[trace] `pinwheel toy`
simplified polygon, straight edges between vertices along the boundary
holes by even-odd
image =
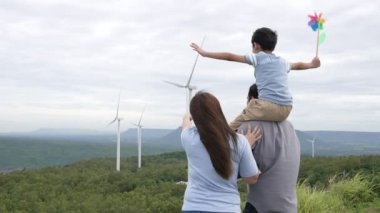
[[[314,15],[308,15],[310,19],[308,23],[309,26],[311,27],[313,31],[317,31],[317,45],[316,56],[318,56],[318,48],[321,43],[323,43],[326,37],[325,33],[324,32],[320,34],[320,31],[324,29],[324,26],[325,20],[326,19],[322,18],[322,13],[319,13],[319,15],[315,12],[314,11]]]

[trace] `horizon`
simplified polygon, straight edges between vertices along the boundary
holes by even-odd
[[[305,131],[335,131],[380,132],[380,76],[378,72],[380,65],[380,30],[376,29],[380,23],[376,12],[380,10],[380,2],[365,4],[350,0],[343,3],[324,0],[296,1],[271,0],[263,2],[244,1],[241,5],[232,0],[222,1],[173,1],[91,1],[69,2],[61,0],[32,0],[27,2],[16,0],[0,4],[0,47],[2,72],[0,76],[0,132],[20,132],[33,131],[45,127],[57,129],[67,128],[113,131],[115,126],[106,126],[115,116],[119,91],[122,89],[119,115],[123,118],[122,129],[129,129],[137,121],[145,104],[147,106],[142,122],[145,127],[163,129],[173,129],[181,125],[185,109],[185,91],[166,84],[164,80],[183,84],[187,81],[197,54],[189,47],[191,42],[199,43],[205,35],[204,49],[212,51],[226,51],[244,54],[251,52],[250,38],[256,28],[267,26],[277,31],[279,38],[274,53],[291,62],[312,60],[316,50],[316,35],[307,24],[309,13],[322,12],[325,19],[324,30],[327,39],[319,48],[319,55],[322,64],[320,68],[301,72],[293,71],[288,74],[290,91],[293,96],[293,109],[288,119],[298,129]],[[248,87],[255,81],[252,66],[199,57],[191,84],[214,94],[219,100],[228,121],[232,121],[244,108]]]
[[[86,132],[84,131],[91,132],[97,132],[103,134],[116,134],[114,131],[110,130],[106,130],[86,129],[82,129],[62,128],[51,128],[45,127],[47,128],[41,127],[43,128],[38,128],[34,130],[28,131],[14,131],[4,132],[0,131],[0,135],[9,134],[31,133],[34,133],[40,131],[49,131],[47,130],[54,131],[79,131]],[[373,131],[358,131],[338,130],[304,130],[295,128],[296,131],[307,132],[336,132],[357,133],[380,133],[380,130],[379,132]],[[177,128],[142,128],[142,130],[172,130],[174,131],[181,128],[179,125]],[[131,127],[120,131],[121,133],[126,132],[129,130],[135,130],[138,128],[134,127]]]

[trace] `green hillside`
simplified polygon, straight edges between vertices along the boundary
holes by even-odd
[[[98,141],[94,142],[93,138],[87,139],[81,138],[81,141],[77,138],[71,139],[72,138],[30,137],[18,137],[0,136],[0,173],[15,170],[42,168],[42,167],[51,166],[67,165],[82,160],[86,160],[95,158],[110,157],[116,157],[116,142],[109,142],[110,141],[115,141],[115,137],[109,138],[99,138],[104,141]],[[161,146],[161,144],[150,143],[152,144],[142,144],[142,155],[152,155],[181,150],[180,143],[176,146]],[[137,155],[137,145],[133,144],[121,143],[121,157],[129,157]]]
[[[182,180],[187,181],[187,165],[186,158],[183,152],[171,153],[144,157],[142,168],[138,170],[136,166],[138,160],[134,157],[122,159],[120,172],[115,171],[114,158],[105,158],[82,161],[64,167],[52,167],[35,170],[14,172],[9,174],[0,175],[0,212],[148,212],[161,212],[165,213],[180,212],[185,186],[176,183]],[[364,157],[354,156],[353,157],[325,158],[312,159],[303,157],[300,172],[300,183],[298,187],[299,212],[336,212],[332,210],[344,210],[344,212],[380,212],[380,156],[368,156]],[[243,200],[244,200],[246,186],[240,184]],[[330,179],[335,175],[335,179]]]
[[[87,160],[95,158],[110,157],[115,157],[116,153],[116,135],[113,134],[88,130],[64,129],[41,129],[32,133],[6,134],[0,135],[0,173],[17,170],[41,168],[48,166],[52,166],[67,165],[82,160]],[[308,140],[316,137],[315,150],[315,156],[335,156],[358,155],[380,155],[380,133],[352,132],[326,131],[296,131],[300,141],[301,153],[305,155],[311,155],[312,146]],[[183,150],[180,141],[181,128],[176,129],[143,129],[142,146],[142,155],[154,155]],[[121,134],[121,156],[126,158],[137,155],[136,129],[129,129]]]

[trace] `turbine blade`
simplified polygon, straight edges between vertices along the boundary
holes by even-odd
[[[164,82],[170,84],[181,88],[185,88],[185,86],[184,85],[180,85],[180,84],[168,81],[164,80]]]
[[[118,118],[119,108],[120,104],[121,90],[120,88],[120,90],[118,100],[118,104],[117,108],[116,119]]]
[[[197,62],[199,55],[199,54],[198,52],[194,63],[193,66],[192,70],[187,83],[186,85],[187,87],[189,86],[194,72]],[[206,37],[204,36],[201,43],[200,47],[202,47]]]
[[[121,88],[119,94],[118,99],[118,103],[117,108],[116,115],[114,119],[114,120],[111,121],[107,126],[111,125],[113,123],[118,120],[118,115],[120,103],[121,92]]]
[[[139,125],[131,122],[129,123],[133,124],[132,125],[137,126]]]
[[[116,118],[109,123],[108,123],[107,127],[108,126],[114,123],[115,121],[116,123],[117,117],[114,117]]]
[[[146,105],[145,105],[141,114],[138,124],[140,126],[141,125],[141,121],[145,110],[146,109]]]

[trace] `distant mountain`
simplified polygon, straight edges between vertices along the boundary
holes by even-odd
[[[311,144],[309,140],[316,136],[315,149],[315,155],[361,155],[380,154],[380,132],[360,132],[338,131],[305,131],[295,130],[299,139],[301,147],[301,153],[307,155],[311,155]],[[78,143],[82,142],[91,143],[116,143],[116,132],[107,132],[85,129],[62,129],[42,128],[35,131],[23,133],[13,133],[1,134],[17,138],[37,138],[46,141],[53,141],[57,139],[64,139],[64,140]],[[182,149],[180,138],[181,128],[173,129],[162,129],[142,128],[142,139],[143,147],[149,147],[153,149],[161,151],[180,150]],[[131,128],[121,133],[121,141],[122,145],[131,145],[135,146],[137,141],[137,128]]]
[[[314,136],[324,141],[338,141],[357,142],[369,142],[380,143],[380,133],[378,132],[360,132],[340,131],[303,131],[307,134],[311,136]]]
[[[31,141],[43,141],[47,142],[52,141],[70,142],[81,143],[107,143],[115,141],[114,138],[114,133],[109,132],[92,130],[88,129],[60,129],[46,128],[42,128],[37,130],[29,132],[16,132],[0,133],[0,144],[5,138],[11,138],[19,141],[23,141],[28,144]],[[6,137],[2,139],[1,137]]]
[[[182,129],[183,128],[179,127],[178,128],[171,131],[170,132],[170,133],[161,138],[161,140],[174,141],[178,141],[179,143],[181,139],[181,135]]]
[[[63,165],[83,159],[89,159],[97,157],[114,157],[116,150],[116,136],[115,132],[104,132],[91,130],[65,129],[49,129],[45,128],[39,130],[27,133],[23,133],[0,135],[0,170],[12,170],[22,168],[34,168],[52,165]],[[308,140],[316,136],[315,149],[315,156],[370,155],[380,155],[380,133],[353,132],[333,131],[305,131],[295,130],[300,142],[301,150],[302,155],[311,155],[311,144]],[[180,136],[181,132],[181,128],[173,129],[154,129],[142,128],[142,155],[150,155],[183,150]],[[126,131],[122,132],[121,145],[121,157],[137,155],[137,129],[129,129]]]
[[[156,129],[146,128],[142,128],[141,133],[142,131],[142,142],[145,143],[154,143],[154,141],[165,136],[173,131],[173,129]],[[121,133],[121,139],[125,141],[127,142],[125,143],[136,143],[137,139],[137,129],[135,128],[131,128]]]
[[[164,146],[171,147],[175,147],[181,149],[182,149],[181,141],[181,137],[180,136],[182,131],[182,127],[181,129],[180,127],[176,129],[171,131],[171,132],[164,136],[156,140],[156,143],[161,145]]]
[[[315,155],[333,156],[354,155],[380,155],[380,133],[376,132],[359,132],[337,131],[297,131],[297,135],[300,141],[301,145],[301,153],[307,155],[311,155],[312,146],[310,140],[316,137],[315,146]]]
[[[111,132],[107,132],[94,130],[86,129],[58,129],[46,128],[42,128],[32,132],[32,134],[49,135],[100,135],[111,134]]]
[[[110,132],[100,131],[88,129],[64,129],[46,128],[41,128],[34,131],[26,132],[14,132],[2,133],[2,135],[19,135],[38,136],[69,136],[92,135],[106,135],[113,134]]]

